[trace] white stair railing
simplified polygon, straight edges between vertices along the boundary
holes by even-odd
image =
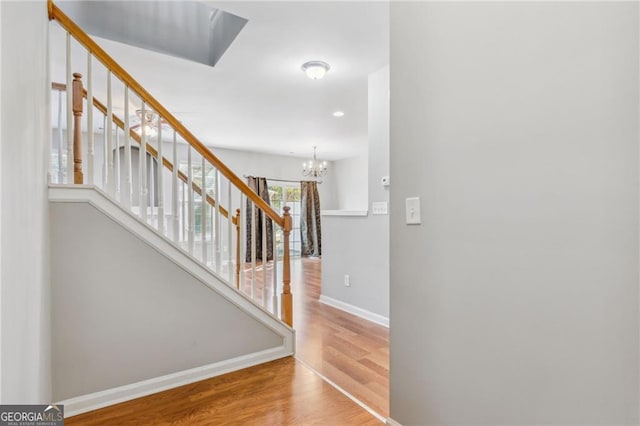
[[[49,14],[66,32],[64,52],[66,56],[66,84],[54,83],[51,87],[59,93],[58,124],[58,138],[52,150],[52,169],[57,168],[57,173],[52,173],[52,182],[60,184],[81,184],[85,181],[100,188],[115,201],[208,268],[220,278],[292,326],[292,298],[290,290],[289,233],[291,229],[291,217],[287,207],[281,217],[223,163],[53,3],[49,2]],[[272,260],[267,257],[267,230],[275,236],[275,227],[282,229],[285,236],[283,255],[280,259],[274,245]],[[86,91],[83,86],[81,73],[72,74],[72,54],[80,47],[86,56]],[[61,101],[66,95],[66,174],[61,170],[63,163]],[[88,149],[82,155],[81,118],[84,110]],[[95,96],[97,89],[105,90],[106,106]],[[243,211],[251,214],[251,228],[247,227]],[[278,301],[278,276],[283,282],[282,293]],[[103,123],[103,134],[96,133],[95,123]],[[249,267],[245,262],[247,249],[251,250]],[[83,180],[83,165],[86,161],[87,177]],[[262,254],[261,259],[256,256],[259,247]],[[120,118],[115,111],[124,111]],[[249,233],[250,242],[244,242]],[[258,232],[263,238],[257,241]]]

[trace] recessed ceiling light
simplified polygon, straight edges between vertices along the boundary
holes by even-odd
[[[303,64],[301,68],[309,78],[313,80],[317,80],[323,78],[325,74],[329,71],[330,67],[326,62],[318,61],[310,61]]]
[[[342,117],[346,114],[342,111],[335,111],[332,115],[335,117]]]

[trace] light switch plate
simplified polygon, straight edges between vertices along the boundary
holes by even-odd
[[[406,224],[414,225],[421,224],[420,199],[419,197],[411,197],[406,199]]]
[[[388,214],[387,202],[383,202],[373,202],[372,205],[372,214],[375,215],[384,215]]]

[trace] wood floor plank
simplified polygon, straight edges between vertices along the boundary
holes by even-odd
[[[286,358],[163,392],[66,419],[65,424],[86,426],[101,425],[310,425],[381,425],[378,420],[293,358]]]
[[[324,381],[302,364],[291,358],[287,358],[152,395],[67,419],[69,425],[290,425],[369,425],[380,424],[375,418]],[[297,259],[292,262],[292,285],[294,297],[294,325],[296,329],[297,357],[384,417],[388,417],[389,334],[388,329],[319,302],[321,286],[321,261],[316,259]],[[261,288],[261,274],[257,273],[257,288]]]
[[[294,325],[296,329],[297,357],[384,417],[388,417],[389,377],[389,329],[321,303],[319,299],[321,292],[321,260],[310,258],[294,261],[296,266],[292,268],[292,283],[294,298]]]

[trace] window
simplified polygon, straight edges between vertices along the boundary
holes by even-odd
[[[61,184],[66,182],[67,168],[67,152],[65,148],[59,151],[55,148],[51,150],[51,175],[52,183],[57,183]],[[59,157],[60,152],[61,156]]]
[[[194,217],[195,215],[194,231],[195,235],[201,235],[202,227],[202,196],[194,191]],[[205,165],[205,171],[206,193],[210,196],[214,196],[214,190],[215,168],[207,162]],[[202,163],[194,164],[192,162],[192,182],[202,189]],[[178,170],[188,176],[188,162],[181,162]],[[188,196],[186,196],[182,201],[185,207],[185,211],[188,211]],[[208,211],[207,214],[211,214]]]
[[[292,229],[290,233],[290,256],[300,257],[301,253],[300,215],[301,211],[301,190],[299,184],[285,182],[276,184],[269,185],[269,193],[271,206],[277,213],[282,214],[285,206],[290,207],[290,213],[292,217]],[[284,237],[282,229],[276,227],[275,237],[278,257],[281,258],[284,252],[283,237]]]

